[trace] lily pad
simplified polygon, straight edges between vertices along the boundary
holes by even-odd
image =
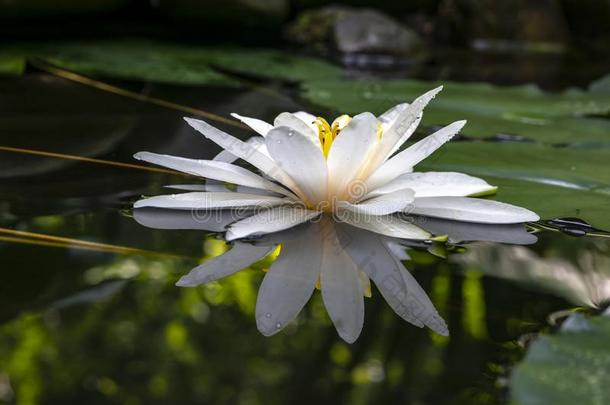
[[[31,58],[40,58],[57,66],[81,73],[99,76],[188,85],[237,85],[241,82],[228,72],[292,81],[339,77],[341,73],[340,69],[328,63],[315,59],[296,56],[278,51],[266,49],[249,49],[206,47],[165,42],[132,39],[132,40],[41,43],[26,43],[9,45],[8,50],[12,52],[18,50]]]
[[[453,142],[444,146],[418,166],[417,170],[459,171],[483,178],[500,188],[494,199],[526,207],[536,212],[543,218],[549,219],[564,216],[579,217],[601,228],[610,229],[610,219],[607,214],[610,203],[610,172],[601,169],[610,161],[610,150],[605,148],[597,149],[556,148],[539,144],[508,142]]]
[[[610,404],[610,353],[607,348],[610,337],[610,318],[603,316],[587,318],[581,314],[573,314],[564,323],[560,331],[554,335],[542,335],[532,343],[524,360],[514,371],[511,379],[512,397],[517,404],[526,405],[551,404],[555,405],[570,404]]]
[[[37,57],[57,66],[85,74],[98,76],[189,85],[207,84],[222,85],[232,85],[235,81],[215,71],[210,66],[204,50],[194,55],[182,46],[170,46],[165,44],[142,41],[127,41],[123,43],[118,41],[102,41],[98,42],[71,42],[51,44],[30,45],[29,57]]]
[[[0,55],[0,75],[20,75],[25,71],[26,61],[24,57],[20,55],[13,55],[7,54],[5,55]]]
[[[565,143],[602,143],[610,145],[610,120],[588,117],[607,115],[610,111],[610,94],[573,89],[557,94],[546,93],[531,85],[523,86],[503,87],[486,84],[445,82],[426,82],[410,80],[371,81],[323,80],[304,82],[304,96],[313,103],[344,113],[355,113],[366,111],[380,113],[396,104],[411,100],[428,90],[444,83],[444,91],[427,107],[423,121],[424,125],[434,125],[447,124],[459,119],[467,119],[469,122],[464,131],[466,135],[474,137],[489,137],[499,134],[511,134],[550,144]]]

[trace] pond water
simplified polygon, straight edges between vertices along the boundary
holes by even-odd
[[[574,307],[601,308],[610,297],[610,238],[578,236],[579,231],[559,232],[557,224],[528,226],[527,230],[539,237],[535,244],[517,245],[489,242],[463,242],[417,246],[409,250],[410,259],[404,262],[449,325],[449,338],[412,326],[395,315],[375,288],[366,300],[363,335],[351,346],[338,338],[317,290],[296,321],[274,337],[264,337],[257,331],[254,313],[257,289],[270,263],[263,261],[228,278],[194,288],[176,288],[175,282],[201,261],[222,253],[228,246],[212,234],[196,230],[149,229],[135,222],[130,206],[143,195],[167,193],[163,185],[189,182],[184,176],[154,171],[131,158],[139,150],[197,158],[211,158],[220,150],[183,123],[184,112],[144,103],[36,71],[20,77],[0,80],[0,245],[2,280],[0,284],[0,402],[20,398],[20,403],[236,403],[240,404],[327,403],[359,403],[494,404],[507,402],[510,371],[523,358],[528,341],[538,332],[551,330]],[[115,82],[124,88],[226,117],[231,112],[268,119],[281,112],[311,108],[288,91],[256,87],[236,89]],[[212,122],[245,140],[247,130]]]

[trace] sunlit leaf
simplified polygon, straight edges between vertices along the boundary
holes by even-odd
[[[573,89],[557,94],[546,93],[534,86],[524,86],[502,87],[484,84],[445,82],[429,82],[412,80],[372,81],[324,80],[304,82],[305,97],[316,104],[341,112],[354,113],[365,111],[379,113],[401,102],[408,102],[424,92],[443,83],[445,89],[426,109],[423,120],[424,125],[448,124],[458,119],[468,119],[468,124],[462,133],[475,137],[490,137],[500,134],[518,136],[546,143],[610,143],[610,121],[597,118],[582,118],[586,115],[604,115],[610,111],[610,95],[602,92],[589,92]]]
[[[511,381],[512,396],[517,404],[524,405],[551,404],[555,405],[570,404],[605,404],[610,402],[610,352],[607,345],[610,340],[610,319],[606,316],[586,318],[580,314],[573,314],[566,320],[557,334],[540,336],[530,347],[524,361],[514,370]]]
[[[499,187],[499,191],[493,198],[506,202],[527,207],[546,219],[563,216],[580,217],[598,227],[610,229],[610,219],[607,214],[608,195],[610,191],[610,172],[599,169],[606,165],[610,158],[610,149],[565,149],[527,143],[494,143],[454,142],[446,145],[436,153],[423,162],[417,169],[427,170],[458,171],[478,176]]]
[[[248,49],[186,45],[167,42],[129,39],[130,40],[107,40],[80,42],[48,42],[13,44],[6,47],[10,50],[18,49],[30,58],[40,58],[59,67],[90,75],[186,85],[214,85],[233,86],[242,83],[229,72],[264,78],[296,81],[327,78],[338,78],[342,72],[339,68],[319,60],[268,49]]]

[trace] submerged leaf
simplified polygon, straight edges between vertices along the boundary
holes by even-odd
[[[565,404],[606,404],[610,402],[610,352],[607,345],[610,340],[610,318],[602,316],[586,318],[581,314],[573,314],[566,320],[557,334],[540,336],[531,346],[524,360],[514,371],[511,380],[512,396],[517,404],[525,405],[548,404],[560,405]]]

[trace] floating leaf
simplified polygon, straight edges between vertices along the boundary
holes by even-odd
[[[458,171],[481,177],[500,188],[494,199],[527,207],[547,219],[564,216],[579,217],[601,228],[610,229],[610,219],[607,214],[610,189],[610,172],[601,169],[610,161],[610,149],[579,149],[557,148],[538,144],[510,142],[454,142],[446,145],[419,165],[418,170]]]
[[[18,55],[5,54],[7,55],[0,55],[0,75],[12,75],[14,76],[22,74],[25,70],[26,61],[25,57]]]
[[[606,316],[587,318],[581,314],[573,314],[564,323],[560,331],[554,335],[542,335],[532,343],[523,362],[517,366],[511,378],[512,396],[517,404],[526,405],[551,404],[555,405],[570,404],[605,404],[610,403],[610,353],[607,346],[610,339],[610,319]]]
[[[33,45],[30,56],[40,57],[51,63],[80,73],[145,81],[172,83],[188,85],[208,84],[223,85],[233,85],[235,81],[213,70],[209,65],[206,49],[192,50],[183,46],[143,41],[109,41],[91,42],[69,42],[54,44]]]
[[[295,56],[288,53],[266,49],[250,49],[207,47],[166,42],[130,39],[132,40],[109,40],[78,42],[36,43],[14,44],[6,48],[12,53],[17,49],[31,58],[38,57],[58,66],[85,74],[137,80],[188,85],[218,85],[231,86],[240,84],[239,80],[226,72],[231,72],[268,78],[295,81],[329,78],[338,78],[342,72],[339,68],[325,62],[315,59]]]
[[[381,112],[399,103],[411,100],[430,89],[444,83],[444,91],[430,105],[426,110],[423,121],[425,125],[447,124],[458,119],[468,119],[468,124],[463,131],[467,136],[480,137],[489,137],[499,134],[511,134],[546,143],[610,143],[610,121],[599,118],[585,118],[584,115],[602,115],[610,113],[610,94],[589,92],[573,89],[557,94],[546,93],[534,86],[499,87],[487,84],[459,83],[452,82],[440,83],[409,80],[374,81],[324,80],[304,82],[304,96],[314,103],[340,112],[355,113],[363,111]]]

